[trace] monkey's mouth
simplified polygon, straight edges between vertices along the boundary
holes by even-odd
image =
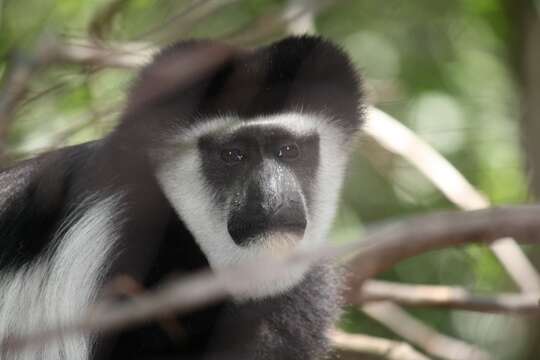
[[[229,221],[228,226],[228,231],[235,243],[241,247],[249,246],[255,243],[268,243],[272,243],[281,239],[286,238],[288,243],[292,242],[296,242],[302,239],[307,225],[306,219],[299,220],[277,221],[267,220],[269,221],[248,222],[250,223]]]

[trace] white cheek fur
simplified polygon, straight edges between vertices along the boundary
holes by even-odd
[[[290,113],[280,115],[258,118],[251,121],[242,121],[237,118],[225,118],[215,119],[190,130],[179,139],[187,150],[170,154],[160,154],[160,158],[166,159],[158,170],[157,177],[167,197],[192,234],[207,257],[211,267],[215,271],[238,264],[254,262],[261,256],[282,256],[291,252],[294,248],[305,249],[324,242],[334,217],[344,174],[348,150],[344,147],[345,138],[339,131],[328,125],[322,117],[297,113]],[[206,184],[201,172],[201,160],[194,139],[207,134],[229,134],[249,126],[280,126],[296,134],[318,133],[320,140],[320,162],[313,185],[312,208],[308,210],[308,222],[304,237],[300,241],[289,238],[283,234],[272,234],[273,239],[267,239],[246,247],[236,245],[227,230],[226,215],[213,204],[211,193]],[[301,280],[307,268],[302,266],[263,283],[254,283],[241,293],[234,293],[239,298],[259,298],[279,294],[291,288]]]

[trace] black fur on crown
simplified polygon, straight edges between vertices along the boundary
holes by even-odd
[[[208,40],[201,40],[181,42],[166,48],[156,55],[151,63],[143,69],[133,87],[124,118],[124,122],[153,119],[164,121],[174,121],[175,125],[183,127],[216,115],[233,114],[244,118],[281,113],[293,110],[309,113],[324,113],[338,126],[351,133],[358,129],[361,124],[361,107],[362,97],[360,79],[346,54],[334,44],[317,36],[289,37],[266,46],[250,50],[246,50]]]

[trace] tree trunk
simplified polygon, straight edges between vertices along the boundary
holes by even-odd
[[[509,44],[510,57],[514,62],[520,92],[521,106],[520,131],[529,183],[529,189],[532,196],[538,200],[540,196],[540,1],[534,0],[505,0],[510,17],[510,28],[513,32]],[[529,342],[530,346],[528,360],[538,359],[538,354],[540,350],[540,328],[537,321],[530,321],[529,326],[530,331]],[[536,252],[531,254],[535,264],[540,264],[540,256]]]
[[[513,7],[514,17],[514,24],[517,31],[515,39],[515,47],[511,48],[517,69],[522,101],[521,132],[521,137],[524,148],[530,191],[536,198],[540,198],[540,15],[540,5],[535,5],[535,0],[525,0],[515,1],[509,0],[509,6]]]

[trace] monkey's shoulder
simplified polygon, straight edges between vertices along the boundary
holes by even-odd
[[[32,260],[41,253],[57,231],[69,207],[74,205],[72,201],[67,201],[67,195],[73,183],[71,176],[79,171],[91,155],[97,144],[91,143],[86,143],[56,150],[25,160],[16,163],[0,171],[0,270],[9,267],[16,267]]]

